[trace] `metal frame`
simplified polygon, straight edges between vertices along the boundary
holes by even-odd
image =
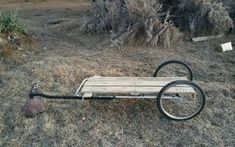
[[[85,83],[88,79],[87,77],[86,79],[84,79],[77,90],[75,94],[77,96],[81,96],[81,93],[80,92],[83,87]]]
[[[84,97],[84,96],[80,94],[80,92],[84,83],[82,83],[77,90],[75,96],[63,95],[50,95],[42,93],[34,92],[30,92],[29,95],[30,98],[33,98],[37,96],[43,97],[49,99],[68,99],[66,100],[73,99],[90,100],[105,100],[122,99],[155,99],[157,98],[157,94],[156,96],[150,95],[144,95],[134,96],[130,95],[130,96],[121,95],[105,96],[98,96]],[[162,97],[165,99],[180,99],[174,96],[168,96],[166,97]],[[33,88],[30,90],[34,90],[37,88]]]

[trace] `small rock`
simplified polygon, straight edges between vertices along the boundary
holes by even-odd
[[[86,117],[82,117],[82,120],[85,121],[86,119]]]
[[[41,113],[45,111],[45,107],[43,101],[36,97],[34,98],[29,98],[26,102],[22,109],[22,110],[26,117],[32,117],[36,115],[37,114]]]
[[[48,47],[43,47],[44,50],[48,49],[46,48]]]

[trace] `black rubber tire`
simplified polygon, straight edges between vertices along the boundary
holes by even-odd
[[[189,75],[189,80],[192,81],[193,79],[193,75],[192,71],[188,65],[180,61],[174,60],[171,60],[167,61],[158,66],[153,75],[153,77],[157,77],[160,70],[165,66],[169,64],[179,64],[187,68]]]
[[[157,102],[156,100],[157,106],[161,114],[167,118],[173,120],[181,121],[183,120],[187,120],[191,119],[199,114],[203,109],[205,105],[206,101],[205,95],[202,89],[198,85],[191,81],[183,80],[176,80],[178,81],[174,81],[169,83],[162,88],[159,93],[157,97]],[[177,119],[173,118],[164,112],[162,107],[161,106],[160,101],[162,97],[162,94],[171,87],[179,84],[182,84],[191,85],[198,89],[198,90],[201,94],[202,98],[202,102],[201,106],[198,110],[197,113],[196,113],[192,116],[187,118],[181,119]]]

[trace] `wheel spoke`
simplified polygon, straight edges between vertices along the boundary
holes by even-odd
[[[183,80],[179,81],[174,81],[170,83],[163,87],[159,94],[158,99],[158,104],[160,108],[162,114],[172,119],[181,120],[189,119],[194,117],[195,116],[200,113],[205,104],[205,96],[199,86],[192,82],[190,81]],[[178,95],[174,97],[171,95],[167,94],[169,89],[180,85],[185,85],[193,88],[195,93],[195,98],[191,93],[187,93],[183,91],[178,93]]]
[[[187,104],[197,103],[195,104],[200,103],[202,102],[199,101],[185,101],[182,103]]]
[[[184,107],[187,111],[191,113],[192,112],[188,107],[187,105],[184,105]]]

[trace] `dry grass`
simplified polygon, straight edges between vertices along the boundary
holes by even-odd
[[[121,146],[126,145],[130,146],[143,145],[155,146],[180,145],[185,146],[196,145],[209,146],[207,145],[230,146],[235,143],[233,137],[235,135],[233,130],[234,126],[234,100],[230,94],[233,94],[232,89],[229,83],[211,81],[210,83],[200,82],[199,83],[207,93],[207,104],[205,109],[200,116],[190,121],[180,122],[169,121],[160,115],[153,101],[134,100],[98,101],[63,101],[46,100],[47,108],[46,112],[34,118],[26,119],[23,115],[20,110],[27,97],[27,92],[30,86],[33,81],[40,81],[39,85],[43,91],[52,94],[73,94],[81,80],[88,76],[97,75],[101,75],[112,76],[133,74],[137,73],[138,67],[151,73],[153,69],[140,62],[134,62],[136,65],[131,62],[121,61],[119,62],[127,63],[120,66],[115,65],[116,61],[103,58],[99,61],[94,61],[71,56],[69,58],[65,57],[55,57],[52,58],[48,57],[42,61],[24,64],[13,71],[6,71],[1,74],[6,81],[1,90],[2,97],[1,104],[1,125],[2,145],[5,146],[67,146],[71,145],[92,146],[100,145],[105,146]],[[203,62],[195,58],[193,62],[193,69],[199,69],[205,71],[200,66]],[[149,76],[143,73],[138,73],[139,76]],[[196,74],[202,73],[197,71]],[[210,66],[210,64],[204,66]]]
[[[213,42],[195,44],[187,43],[181,46],[173,46],[168,49],[154,48],[143,46],[115,48],[110,48],[109,36],[105,35],[97,35],[91,36],[81,33],[76,27],[71,30],[66,30],[67,26],[79,22],[63,23],[57,25],[45,26],[48,17],[64,17],[66,11],[69,18],[74,16],[82,18],[84,13],[74,10],[54,9],[55,4],[50,11],[33,9],[36,5],[32,3],[30,9],[25,9],[20,12],[23,21],[28,23],[29,31],[36,35],[38,42],[37,46],[29,50],[20,51],[26,56],[22,56],[22,62],[16,64],[11,60],[0,60],[0,146],[229,146],[233,147],[235,143],[234,137],[235,105],[235,74],[234,61],[235,51],[220,53],[214,51],[214,47],[223,42],[234,39],[234,35],[226,39]],[[156,65],[171,58],[182,60],[190,64],[193,70],[195,76],[195,80],[205,91],[207,98],[206,107],[199,116],[191,120],[180,122],[170,121],[161,116],[153,101],[143,100],[86,101],[45,100],[47,108],[46,112],[33,118],[25,118],[21,111],[21,108],[28,97],[28,91],[32,83],[38,82],[42,91],[51,94],[73,94],[80,83],[83,79],[94,75],[109,76],[152,76],[154,70]],[[47,49],[43,49],[46,45]]]
[[[214,31],[224,32],[228,32],[229,30],[233,28],[233,21],[229,15],[229,14],[224,7],[222,3],[211,3],[213,4],[208,3],[210,4],[205,4],[204,9],[207,9],[208,13],[208,16],[207,16],[210,23],[214,25]]]

